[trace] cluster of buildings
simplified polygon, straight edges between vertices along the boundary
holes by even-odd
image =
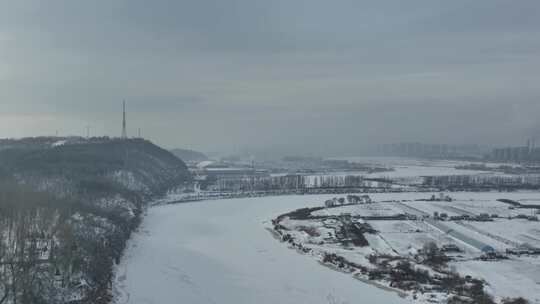
[[[416,142],[404,142],[400,143],[384,144],[378,147],[378,151],[379,155],[388,156],[412,157],[427,158],[474,158],[482,155],[482,151],[478,145],[458,145],[436,144],[427,144]]]
[[[510,255],[540,255],[540,248],[532,246],[532,245],[525,243],[515,248],[510,248],[506,249],[506,253]]]
[[[272,173],[270,169],[256,168],[254,164],[238,162],[233,163],[212,161],[204,161],[196,163],[189,163],[189,169],[198,185],[201,190],[222,191],[265,191],[313,189],[329,190],[339,188],[369,188],[374,186],[382,188],[389,186],[381,181],[366,180],[363,176],[357,175],[337,175],[322,173],[317,174],[297,173]]]
[[[466,188],[499,189],[503,188],[520,189],[536,189],[540,187],[540,175],[536,174],[531,174],[529,175],[501,176],[495,175],[457,175],[435,176],[427,176],[423,178],[423,184],[428,187],[447,188],[457,189]]]
[[[525,146],[514,147],[496,148],[488,155],[485,157],[489,160],[496,161],[515,161],[519,162],[532,161],[540,161],[540,147],[536,147],[535,139],[528,139]]]
[[[494,214],[490,215],[486,213],[480,213],[482,214],[472,216],[468,215],[456,215],[450,216],[446,213],[442,213],[434,212],[433,215],[433,219],[437,220],[446,221],[471,221],[486,222],[493,221],[493,218],[498,218],[498,214]]]
[[[417,142],[404,142],[379,145],[377,148],[378,155],[387,156],[445,159],[479,159],[483,158],[490,161],[494,161],[507,162],[511,161],[516,162],[540,161],[540,147],[536,147],[536,139],[532,138],[527,140],[526,144],[522,146],[496,148],[490,151],[482,148],[476,144],[468,145],[429,144]]]

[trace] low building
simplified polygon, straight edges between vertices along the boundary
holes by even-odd
[[[442,246],[441,250],[444,252],[462,252],[462,251],[457,245],[453,244],[446,244]]]

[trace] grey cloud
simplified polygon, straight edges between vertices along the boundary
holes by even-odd
[[[320,153],[343,153],[370,144],[404,140],[458,143],[512,144],[538,132],[539,98],[540,39],[537,34],[540,4],[535,1],[414,1],[232,0],[160,1],[126,0],[94,1],[38,0],[0,1],[0,136],[13,136],[10,129],[16,120],[25,125],[13,133],[19,136],[55,131],[76,132],[91,123],[96,133],[118,134],[118,111],[122,99],[128,100],[130,132],[141,126],[146,136],[167,147],[183,146],[205,150],[233,150],[243,147],[262,150],[303,150]]]

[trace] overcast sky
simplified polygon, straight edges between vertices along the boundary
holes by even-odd
[[[540,137],[540,1],[463,0],[390,1],[266,0],[105,0],[101,1],[53,0],[0,0],[0,137],[83,134],[88,124],[93,135],[119,135],[121,130],[121,103],[124,98],[128,105],[128,132],[134,136],[140,126],[143,136],[163,146],[191,148],[207,151],[232,151],[243,148],[299,151],[310,150],[320,154],[353,152],[364,145],[402,141],[420,141],[436,143],[475,143],[493,145],[518,144],[535,133]]]

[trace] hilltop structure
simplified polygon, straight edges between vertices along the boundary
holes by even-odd
[[[127,139],[126,122],[126,112],[125,101],[123,101],[123,114],[122,129],[122,133],[121,138],[123,139]]]

